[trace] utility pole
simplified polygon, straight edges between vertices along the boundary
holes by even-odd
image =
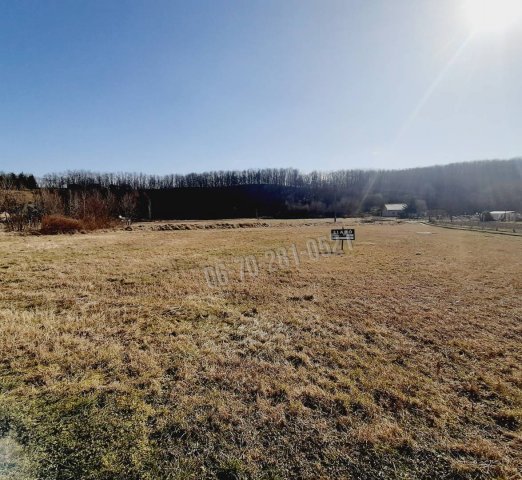
[[[334,186],[334,223],[338,222],[337,221],[336,206],[337,208],[337,186]]]

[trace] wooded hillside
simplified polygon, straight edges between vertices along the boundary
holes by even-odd
[[[378,214],[385,203],[405,202],[410,206],[409,213],[415,214],[432,210],[440,210],[452,215],[480,212],[487,210],[522,210],[522,158],[509,160],[471,162],[401,170],[349,170],[303,173],[295,169],[269,169],[234,171],[221,171],[161,176],[138,173],[100,173],[85,171],[72,171],[45,175],[39,183],[40,187],[60,192],[65,200],[71,197],[70,192],[87,191],[109,192],[113,195],[121,196],[129,192],[136,192],[137,201],[134,215],[145,218],[220,218],[265,216],[272,217],[294,217],[352,215],[368,212]],[[0,179],[10,179],[12,184],[18,177],[12,174],[3,174]],[[28,180],[35,177],[23,176]]]

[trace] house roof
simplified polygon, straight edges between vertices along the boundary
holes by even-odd
[[[407,208],[407,204],[401,203],[397,204],[385,204],[385,206],[386,210],[391,211],[401,211]]]
[[[515,211],[506,210],[502,210],[500,211],[490,211],[491,214],[500,214],[500,215],[508,213],[515,213]]]

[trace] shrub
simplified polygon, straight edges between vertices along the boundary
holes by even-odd
[[[46,234],[73,233],[82,230],[84,227],[82,221],[68,217],[60,215],[47,215],[42,218],[41,233]]]

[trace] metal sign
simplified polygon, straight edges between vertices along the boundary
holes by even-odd
[[[331,240],[345,240],[354,241],[355,239],[355,229],[351,229],[343,228],[341,229],[332,229],[331,232]]]

